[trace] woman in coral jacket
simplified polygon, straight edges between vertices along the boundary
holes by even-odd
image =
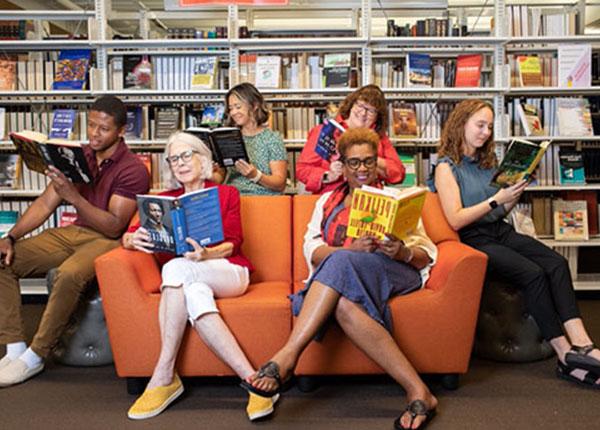
[[[340,105],[338,115],[335,120],[345,129],[350,129],[362,127],[370,128],[377,132],[380,138],[377,153],[377,173],[380,180],[389,183],[400,183],[404,179],[405,170],[386,133],[388,125],[387,105],[383,92],[376,85],[368,85],[360,88],[347,96]],[[305,185],[305,190],[314,193],[322,193],[333,190],[343,181],[342,170],[342,163],[339,159],[339,155],[336,150],[331,156],[323,155],[323,151],[317,151],[317,141],[330,140],[338,141],[342,131],[329,122],[313,127],[309,132],[308,138],[296,166],[296,178]]]

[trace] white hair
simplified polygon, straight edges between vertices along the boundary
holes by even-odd
[[[169,156],[170,148],[176,142],[184,143],[190,146],[192,150],[198,152],[201,158],[201,170],[200,175],[202,180],[209,179],[212,177],[213,170],[212,161],[212,153],[206,144],[199,138],[193,134],[181,131],[177,131],[170,135],[167,141],[164,152],[164,159]],[[181,186],[173,174],[172,169],[169,163],[165,162],[163,170],[164,176],[164,183],[170,190]]]

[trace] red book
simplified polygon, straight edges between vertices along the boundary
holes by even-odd
[[[60,216],[59,223],[59,227],[65,227],[71,225],[76,221],[77,217],[77,213],[76,212],[72,212],[64,211]]]
[[[478,87],[480,84],[481,71],[483,58],[481,54],[474,54],[470,55],[461,55],[457,56],[455,82],[455,87]]]

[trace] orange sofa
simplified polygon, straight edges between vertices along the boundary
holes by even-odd
[[[279,196],[275,197],[243,196],[241,206],[244,236],[243,250],[256,267],[247,293],[240,297],[217,300],[222,315],[254,366],[262,364],[282,346],[290,334],[293,322],[288,294],[301,288],[308,272],[302,252],[302,239],[317,196]],[[450,375],[445,385],[451,388],[457,384],[457,375],[467,371],[486,266],[486,256],[459,242],[457,236],[446,223],[436,195],[428,193],[423,218],[427,232],[439,248],[439,258],[424,289],[406,296],[394,298],[391,302],[394,318],[394,336],[407,356],[420,372]],[[159,353],[160,345],[158,314],[160,272],[153,257],[144,253],[118,248],[96,259],[96,271],[104,306],[117,375],[128,378],[128,388],[132,393],[141,389],[139,378],[150,376]],[[302,355],[296,371],[300,376],[333,374],[364,374],[383,373],[380,369],[348,340],[336,325],[332,325],[322,342],[312,342]],[[178,370],[182,376],[209,376],[234,375],[233,371],[224,364],[209,350],[192,330],[187,330],[180,350]]]
[[[393,317],[393,335],[402,350],[420,373],[435,373],[444,375],[442,382],[446,388],[457,388],[458,375],[467,371],[473,343],[481,293],[487,264],[487,256],[461,243],[457,235],[448,224],[442,211],[437,194],[428,193],[423,211],[423,223],[428,235],[438,247],[438,259],[424,288],[408,295],[395,297],[390,301]],[[382,369],[373,362],[348,339],[337,325],[333,324],[320,342],[313,341],[302,354],[295,372],[297,376],[333,374],[374,374],[383,373]],[[303,237],[317,197],[312,196],[295,196],[293,200],[293,222],[294,292],[304,287],[302,281],[309,275],[302,251]]]

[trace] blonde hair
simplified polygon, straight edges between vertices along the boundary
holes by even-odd
[[[211,178],[213,173],[212,158],[212,154],[209,148],[201,139],[190,133],[178,131],[170,135],[165,146],[164,155],[165,160],[169,155],[171,146],[177,142],[186,144],[190,146],[192,150],[198,152],[201,158],[201,170],[200,175],[203,180]],[[163,170],[164,184],[169,189],[177,188],[181,186],[173,174],[172,169],[169,163],[165,162]]]
[[[457,165],[461,163],[465,142],[465,126],[469,119],[477,112],[483,109],[488,109],[494,114],[492,105],[484,100],[474,99],[468,99],[462,101],[454,108],[444,126],[439,146],[437,151],[438,157],[448,157]],[[480,166],[484,168],[491,168],[496,166],[497,161],[494,149],[493,132],[482,147],[476,150],[475,158],[478,160]]]

